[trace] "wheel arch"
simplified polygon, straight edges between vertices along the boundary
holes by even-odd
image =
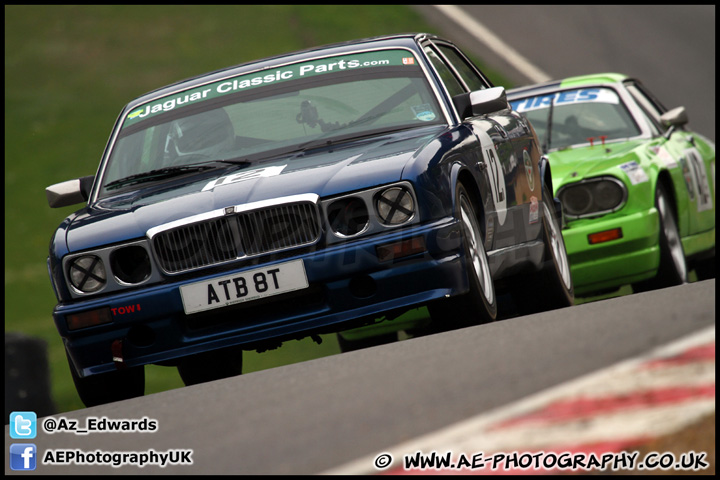
[[[551,167],[548,159],[544,154],[540,159],[539,163],[540,177],[543,183],[547,185],[554,196],[554,190],[552,180],[551,171]]]
[[[669,196],[669,202],[677,221],[682,222],[679,215],[677,199],[675,188],[670,173],[666,170],[660,170],[658,175],[653,193],[653,200],[656,196],[656,191],[660,184]]]
[[[565,226],[565,219],[561,202],[555,196],[554,186],[553,186],[550,163],[546,155],[541,155],[539,163],[540,177],[543,185],[546,185],[553,196],[552,201],[561,224],[561,228]]]
[[[485,212],[480,189],[476,181],[471,172],[466,169],[459,169],[456,175],[454,186],[458,183],[462,184],[470,197],[470,199],[475,209],[478,222],[482,230],[483,236],[487,237]],[[454,202],[455,203],[459,200],[455,197]],[[487,245],[487,238],[484,239]]]

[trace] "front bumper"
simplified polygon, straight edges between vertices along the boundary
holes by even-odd
[[[581,220],[570,223],[568,228],[562,231],[567,252],[576,295],[581,295],[615,288],[650,278],[656,274],[659,264],[659,216],[655,208],[626,215],[615,214],[606,218]],[[618,228],[622,230],[622,238],[592,245],[589,240],[589,235]]]
[[[425,304],[433,300],[466,292],[469,288],[462,250],[460,228],[454,218],[447,218],[434,223],[358,240],[263,263],[267,266],[299,259],[303,261],[310,287],[306,289],[190,315],[185,314],[179,289],[182,285],[258,268],[254,265],[152,286],[76,303],[58,305],[53,314],[58,329],[77,372],[82,376],[112,371],[121,366],[129,367],[155,363],[170,363],[183,356],[235,345],[250,349],[261,348],[269,343],[358,327],[358,320],[380,318],[386,312],[395,312]],[[427,250],[404,258],[382,262],[377,257],[376,246],[422,236]],[[114,309],[112,323],[68,331],[66,315],[100,308]],[[117,340],[122,342],[122,364],[117,363]]]

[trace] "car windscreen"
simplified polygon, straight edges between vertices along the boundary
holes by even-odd
[[[592,143],[597,144],[606,141],[631,138],[640,135],[641,131],[631,115],[615,91],[610,88],[584,88],[562,91],[519,99],[515,99],[510,102],[513,109],[526,116],[533,126],[545,151],[561,149],[576,145]]]
[[[132,110],[124,120],[105,167],[100,197],[128,184],[122,180],[177,167],[223,161],[251,162],[317,145],[403,129],[444,123],[444,116],[416,58],[407,50],[383,50],[308,61],[241,75],[157,99]]]

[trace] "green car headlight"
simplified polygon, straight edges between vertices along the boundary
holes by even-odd
[[[619,210],[625,203],[627,199],[627,189],[621,181],[612,177],[601,177],[584,181],[561,187],[558,192],[558,197],[562,203],[565,215],[570,218],[579,218],[606,214]]]
[[[72,284],[78,291],[85,293],[95,292],[106,286],[107,278],[105,267],[101,259],[94,255],[85,255],[73,259],[69,267],[69,277]]]

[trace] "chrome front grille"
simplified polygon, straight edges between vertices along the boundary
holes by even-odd
[[[305,204],[283,205],[272,208],[249,212],[236,217],[242,245],[245,255],[250,256],[291,248],[312,243],[320,237],[319,217],[315,205],[306,203]]]
[[[161,267],[168,273],[177,273],[222,263],[233,260],[275,252],[311,244],[318,240],[321,232],[318,209],[315,201],[299,201],[268,206],[195,221],[165,229],[161,228],[157,233],[151,235],[156,256]]]

